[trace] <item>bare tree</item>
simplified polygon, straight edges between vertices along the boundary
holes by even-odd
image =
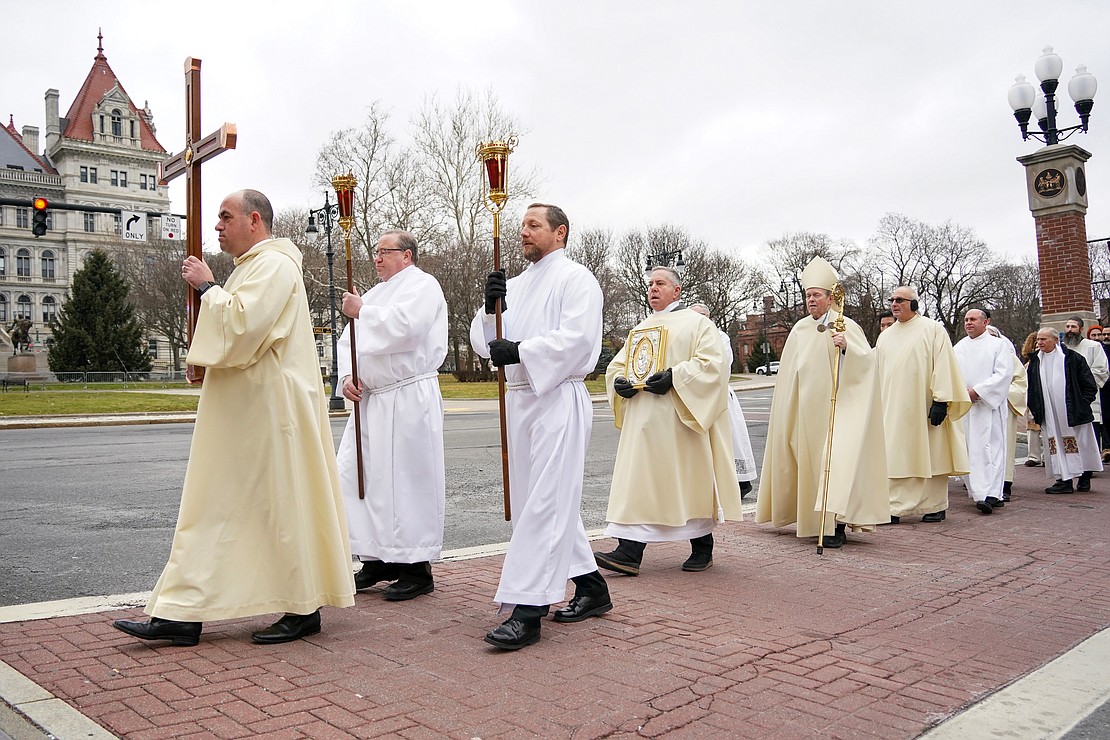
[[[144,247],[114,250],[114,256],[121,274],[130,287],[129,295],[137,316],[148,336],[153,335],[165,338],[170,348],[173,368],[179,371],[183,369],[184,352],[187,342],[186,285],[181,277],[182,263],[185,257],[184,241],[159,239],[148,242]]]

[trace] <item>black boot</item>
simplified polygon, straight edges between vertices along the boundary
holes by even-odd
[[[557,622],[577,622],[582,621],[592,616],[598,616],[612,610],[612,602],[607,585],[598,570],[571,578],[576,587],[575,594],[566,607],[555,612],[552,619]]]
[[[1002,492],[1001,501],[1005,503],[1011,501],[1012,491],[1012,481],[1004,481],[1003,489]]]
[[[682,565],[682,570],[689,572],[700,572],[706,570],[712,566],[713,536],[711,532],[709,534],[696,538],[690,540],[692,549],[691,555]]]
[[[1076,485],[1076,490],[1082,492],[1087,492],[1091,490],[1091,483],[1092,471],[1085,471],[1078,479]]]
[[[498,627],[488,633],[484,639],[487,643],[504,650],[516,650],[535,643],[540,639],[540,620],[549,612],[549,606],[517,605],[514,609],[511,617]]]
[[[607,569],[633,576],[638,575],[646,543],[623,539],[618,539],[618,545],[616,549],[608,553],[594,553],[595,559],[598,565]]]
[[[430,562],[424,561],[418,563],[398,565],[398,580],[384,589],[383,596],[386,600],[395,601],[408,600],[433,591],[434,586]]]

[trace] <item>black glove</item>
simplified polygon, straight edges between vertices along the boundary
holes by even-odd
[[[495,339],[489,342],[490,355],[490,359],[493,365],[500,367],[507,365],[516,364],[520,363],[519,346],[519,342],[515,342],[503,339]]]
[[[501,309],[503,313],[507,308],[505,297],[507,292],[505,272],[501,271],[490,272],[487,278],[484,297],[486,314],[494,314],[497,299],[501,298]]]
[[[646,390],[659,395],[663,395],[673,387],[672,370],[669,368],[663,371],[655,373],[647,378],[645,381]]]
[[[942,424],[947,415],[947,402],[933,401],[930,408],[929,415],[929,421],[932,426],[938,426]]]
[[[634,388],[632,383],[626,378],[619,375],[614,381],[613,387],[616,393],[623,398],[627,399],[632,397],[638,393],[639,389]]]

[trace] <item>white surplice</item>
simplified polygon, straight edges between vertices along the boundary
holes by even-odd
[[[579,514],[585,462],[592,426],[592,404],[582,379],[594,370],[600,353],[603,295],[594,275],[558,248],[507,282],[506,307],[503,314],[503,338],[519,342],[520,363],[506,366],[508,443],[511,511],[513,530],[495,599],[504,609],[517,605],[545,606],[565,599],[567,579],[598,570]],[[480,308],[471,323],[471,342],[478,355],[489,357],[488,343],[495,338],[494,317]]]
[[[1046,474],[1051,478],[1067,481],[1080,477],[1085,471],[1102,471],[1100,449],[1091,423],[1081,424],[1076,427],[1069,426],[1067,419],[1063,352],[1058,347],[1049,353],[1039,352],[1039,370],[1044,401],[1044,421],[1042,428]]]
[[[738,481],[754,481],[757,476],[756,465],[744,414],[734,391],[729,385],[728,390],[728,414],[731,427],[733,454]],[[731,368],[734,355],[728,335],[722,331],[720,335],[725,348],[725,363],[727,368]]]
[[[955,345],[954,352],[962,375],[968,387],[974,389],[979,396],[963,419],[965,435],[967,441],[970,472],[965,478],[969,496],[979,503],[988,497],[1001,498],[1006,468],[1007,448],[1008,395],[1013,373],[1014,354],[1010,343],[983,331],[977,338],[966,336]]]
[[[397,563],[416,563],[439,558],[443,540],[445,485],[443,441],[443,406],[437,373],[447,354],[447,307],[438,281],[412,264],[364,293],[359,318],[355,321],[358,374],[364,390],[360,404],[365,499],[359,500],[353,414],[348,420],[337,455],[342,491],[347,512],[352,552],[362,558]],[[351,374],[349,327],[343,333],[338,346],[338,376],[341,380]]]
[[[1081,355],[1086,360],[1097,385],[1100,390],[1110,378],[1110,364],[1101,344],[1092,340],[1083,338],[1075,347],[1068,347]],[[1091,404],[1095,423],[1103,423],[1100,397],[1096,395],[1095,399]]]

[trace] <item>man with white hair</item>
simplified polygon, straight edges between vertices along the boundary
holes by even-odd
[[[753,490],[752,482],[757,478],[757,471],[745,417],[735,392],[726,382],[728,397],[728,409],[733,447],[733,455],[742,498]],[[734,357],[730,339],[724,331],[719,331],[724,348],[724,360],[726,368],[731,369]],[[690,309],[711,319],[708,307],[702,303],[690,305]]]
[[[1102,471],[1102,466],[1099,447],[1093,431],[1093,415],[1090,405],[1098,392],[1097,382],[1083,357],[1060,342],[1056,330],[1050,327],[1041,327],[1037,333],[1037,352],[1031,357],[1027,370],[1029,384],[1028,403],[1033,420],[1042,426],[1045,444],[1046,472],[1057,480],[1044,491],[1049,494],[1067,494],[1077,490],[1081,492],[1090,490],[1091,471]]]
[[[755,521],[781,527],[797,522],[796,537],[815,537],[823,533],[822,546],[839,549],[846,541],[846,528],[866,532],[890,520],[882,418],[874,352],[860,326],[846,316],[844,332],[837,332],[833,324],[838,315],[832,300],[832,291],[840,277],[826,260],[816,256],[800,275],[809,314],[794,325],[784,346],[772,400]],[[835,416],[831,423],[834,372],[837,376]]]
[[[1005,505],[1001,498],[1005,478],[1007,443],[1008,392],[1013,375],[1013,348],[987,331],[990,315],[987,309],[976,307],[965,312],[964,327],[967,335],[955,345],[954,352],[973,405],[963,419],[967,443],[970,472],[964,479],[968,493],[981,513],[988,515]]]
[[[966,475],[969,471],[966,443],[961,425],[955,424],[970,410],[971,402],[947,333],[940,323],[919,313],[919,296],[913,287],[901,286],[892,291],[891,309],[896,320],[894,325],[879,335],[876,348],[883,407],[892,523],[897,523],[902,516],[922,515],[922,522],[942,522],[948,507],[948,477]]]
[[[713,565],[713,529],[718,521],[741,520],[741,498],[734,466],[726,393],[728,369],[724,361],[724,349],[715,325],[703,315],[684,309],[680,301],[681,277],[670,267],[653,268],[648,283],[648,302],[654,313],[634,327],[629,339],[607,367],[606,384],[615,424],[621,430],[610,491],[606,534],[619,540],[612,552],[594,552],[598,566],[628,575],[637,576],[647,542],[691,541],[691,555],[682,565],[683,571],[702,572]],[[628,380],[632,377],[641,377],[653,370],[641,384]]]

